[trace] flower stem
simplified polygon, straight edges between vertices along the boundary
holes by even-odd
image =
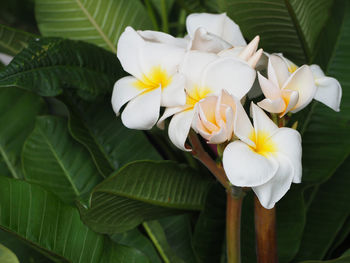
[[[240,246],[240,232],[241,212],[241,208],[242,204],[243,194],[240,194],[236,196],[230,191],[227,192],[227,198],[226,221],[226,230],[227,252],[227,263],[241,263]]]
[[[192,155],[205,165],[216,178],[226,189],[230,189],[231,188],[228,180],[224,170],[222,167],[217,165],[216,163],[210,156],[203,148],[199,139],[195,133],[191,131],[189,134],[189,139],[191,143],[192,147]]]
[[[257,263],[277,263],[278,261],[277,251],[276,232],[276,213],[275,208],[270,209],[266,209],[261,206],[260,202],[255,195],[254,203],[255,217],[255,226],[257,249]]]

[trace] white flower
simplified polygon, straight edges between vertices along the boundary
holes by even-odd
[[[184,146],[187,136],[191,126],[196,130],[196,124],[193,122],[197,107],[198,102],[210,95],[219,95],[223,89],[240,100],[250,89],[254,81],[256,74],[255,70],[250,67],[246,62],[230,57],[219,57],[213,53],[208,53],[197,51],[189,51],[185,56],[184,61],[180,68],[180,73],[186,76],[186,104],[181,107],[170,107],[165,110],[164,114],[159,121],[159,126],[161,126],[163,121],[168,117],[175,114],[170,123],[168,132],[171,140],[177,147],[183,150],[187,150]]]
[[[171,36],[158,32],[153,32],[148,31],[140,34],[130,27],[127,27],[120,37],[118,44],[117,55],[124,70],[132,75],[118,80],[115,84],[112,96],[112,105],[115,112],[118,116],[121,107],[129,101],[124,110],[121,117],[124,125],[129,128],[136,129],[150,129],[158,120],[161,106],[171,107],[185,104],[186,96],[184,89],[185,79],[183,75],[178,73],[178,67],[183,59],[185,53],[185,49],[181,47],[178,41]]]
[[[315,93],[314,99],[321,102],[331,108],[335,111],[339,112],[340,108],[339,109],[342,95],[342,91],[340,83],[334,78],[325,76],[321,68],[317,65],[311,65],[310,67],[313,73],[313,74],[317,88],[316,95]]]
[[[208,143],[215,144],[219,144],[230,140],[234,134],[238,134],[242,133],[245,134],[245,129],[247,129],[247,123],[249,123],[249,119],[244,110],[240,101],[228,93],[224,89],[219,96],[211,95],[198,102],[198,111],[195,116],[195,121],[196,129],[201,136],[208,140]]]
[[[301,145],[301,136],[296,130],[289,128],[278,128],[261,109],[252,103],[251,110],[254,126],[249,122],[250,128],[245,130],[245,134],[241,133],[235,135],[240,139],[229,144],[225,149],[223,155],[223,166],[229,180],[233,185],[243,187],[251,187],[259,199],[262,206],[268,209],[273,208],[276,202],[280,200],[289,189],[292,182],[297,183],[301,182],[302,169],[301,164],[301,156],[302,152]]]
[[[316,92],[316,88],[312,72],[309,66],[305,65],[299,68],[295,67],[288,67],[284,59],[277,55],[270,55],[268,65],[268,80],[258,72],[258,78],[262,91],[267,98],[257,104],[268,112],[275,113],[279,113],[281,117],[290,112],[294,113],[299,111],[308,105],[312,100]]]

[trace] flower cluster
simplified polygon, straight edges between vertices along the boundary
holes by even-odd
[[[224,14],[190,14],[186,21],[188,35],[184,38],[177,38],[161,32],[149,31],[136,31],[128,26],[119,39],[117,55],[124,70],[132,75],[118,80],[114,87],[112,98],[113,109],[118,116],[122,107],[126,104],[121,115],[122,122],[128,128],[146,130],[156,125],[163,129],[165,119],[171,117],[168,129],[169,138],[180,150],[191,151],[184,146],[191,128],[211,144],[226,144],[223,154],[223,167],[231,184],[243,187],[251,187],[264,207],[271,208],[288,190],[292,182],[300,184],[302,175],[301,160],[301,138],[299,133],[292,128],[280,127],[272,121],[270,117],[283,118],[289,114],[300,111],[315,99],[338,111],[341,97],[341,87],[337,80],[325,76],[318,65],[304,65],[299,67],[281,54],[268,54],[258,49],[259,35],[247,44],[238,26]],[[250,110],[253,126],[243,107],[248,93],[255,85],[255,97],[263,94],[265,98],[256,104],[251,103]],[[166,109],[160,118],[161,106]],[[261,73],[267,71],[266,77]]]

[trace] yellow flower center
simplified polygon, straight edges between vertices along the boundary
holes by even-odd
[[[144,90],[147,92],[151,91],[160,87],[163,89],[167,87],[171,82],[172,81],[172,77],[168,75],[167,71],[166,70],[161,68],[161,66],[154,66],[147,75],[143,74],[142,79],[139,79],[133,83],[135,87],[139,89]]]
[[[298,68],[295,64],[293,64],[289,66],[288,69],[288,70],[291,74],[295,72]]]
[[[208,94],[212,93],[211,89],[207,87],[203,87],[196,85],[190,90],[186,91],[187,96],[186,97],[186,104],[190,106],[191,106],[192,109],[195,105],[197,103],[201,100],[205,98]]]
[[[262,130],[258,131],[257,136],[254,130],[250,133],[249,139],[251,139],[254,143],[255,141],[255,149],[254,147],[250,147],[251,149],[257,153],[266,157],[269,155],[273,154],[277,151],[277,147],[276,143],[272,140],[271,141],[271,136],[272,135],[267,132]]]

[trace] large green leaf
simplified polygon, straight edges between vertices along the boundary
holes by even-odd
[[[74,263],[88,262],[93,263],[111,263],[150,262],[145,255],[135,249],[116,244],[107,237],[98,234],[92,231],[80,221],[79,214],[75,208],[64,204],[53,195],[40,187],[26,182],[0,176],[0,228],[4,229],[17,235],[28,242],[55,255]]]
[[[19,263],[18,259],[14,253],[6,247],[1,244],[0,245],[0,262],[5,263]]]
[[[24,144],[22,158],[24,171],[26,180],[30,182],[39,184],[54,193],[67,203],[72,203],[78,197],[90,193],[93,187],[102,180],[89,154],[84,147],[76,142],[70,137],[67,126],[67,121],[62,118],[50,116],[37,117],[35,128]]]
[[[226,197],[224,189],[218,184],[213,185],[208,194],[206,199],[205,206],[198,219],[195,226],[193,237],[193,246],[198,262],[209,263],[216,262],[220,262],[220,260],[223,248],[223,244],[225,239],[225,221],[226,207],[225,203]]]
[[[132,161],[143,159],[159,160],[161,158],[156,149],[152,146],[143,132],[126,128],[115,114],[110,103],[110,97],[106,97],[100,101],[91,102],[87,102],[71,97],[65,100],[70,110],[69,128],[74,138],[87,147],[100,171],[107,177],[113,170],[115,171],[124,165]]]
[[[173,214],[177,214],[185,210],[199,210],[203,208],[205,196],[211,181],[198,175],[195,170],[182,165],[167,161],[158,162],[148,161],[138,161],[125,166],[114,175],[105,180],[94,189],[91,200],[91,207],[86,210],[81,207],[82,218],[94,231],[105,233],[116,233],[128,230],[136,226],[142,222]]]
[[[326,253],[332,244],[345,221],[350,214],[349,206],[350,200],[349,190],[350,188],[350,179],[349,175],[350,163],[350,159],[349,157],[333,176],[327,181],[317,188],[317,192],[314,197],[312,202],[309,207],[307,213],[307,219],[299,251],[296,257],[295,261],[299,261],[309,259],[323,259]],[[315,242],[315,236],[317,236],[317,242]]]
[[[0,87],[15,86],[36,92],[43,96],[55,96],[61,93],[64,88],[75,89],[79,95],[90,98],[100,94],[106,93],[111,91],[114,83],[118,77],[120,70],[120,65],[116,57],[111,53],[103,49],[90,44],[78,41],[67,40],[56,38],[41,38],[33,41],[29,43],[28,47],[18,54],[5,69],[0,72]]]
[[[349,263],[350,261],[350,257],[349,253],[346,253],[340,257],[336,259],[329,260],[323,261],[313,261],[315,260],[308,261],[298,262],[301,263]]]
[[[286,56],[299,63],[304,62],[308,62],[311,56],[318,36],[329,15],[329,10],[332,4],[333,0],[249,0],[245,1],[237,0],[218,0],[220,10],[227,13],[240,26],[244,36],[250,39],[259,34],[261,38],[261,46],[265,51],[272,52],[283,52]]]
[[[27,47],[29,41],[35,37],[34,35],[15,29],[2,25],[0,25],[0,52],[3,53],[14,56],[18,53],[24,48]]]
[[[32,93],[18,89],[18,88],[10,87],[12,88],[0,88],[0,95],[0,153],[3,161],[6,165],[12,176],[16,178],[23,178],[22,169],[20,161],[20,156],[24,141],[34,127],[34,124],[36,116],[45,111],[45,105],[43,100],[38,96]]]
[[[152,263],[160,263],[162,262],[156,250],[151,241],[136,228],[133,229],[122,233],[116,234],[111,235],[111,239],[115,241],[119,244],[125,245],[126,246],[133,247],[139,250],[148,256],[148,257]]]
[[[94,1],[84,0],[35,0],[35,7],[36,17],[41,33],[45,36],[56,36],[79,40],[87,41],[116,53],[117,43],[120,35],[126,26],[131,26],[137,29],[145,28],[146,29],[152,29],[150,20],[145,9],[139,0],[120,0],[116,1],[112,0],[98,0]]]

